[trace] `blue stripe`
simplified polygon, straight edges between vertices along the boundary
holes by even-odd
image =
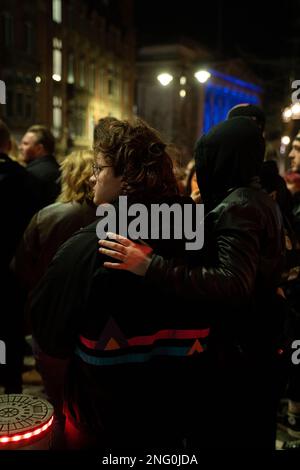
[[[112,357],[101,358],[92,356],[83,352],[82,350],[77,347],[74,353],[81,358],[85,362],[91,365],[100,366],[108,366],[121,364],[128,363],[139,363],[146,362],[154,356],[162,355],[163,356],[178,356],[185,357],[190,349],[190,345],[189,347],[159,347],[152,350],[146,353],[129,354]]]

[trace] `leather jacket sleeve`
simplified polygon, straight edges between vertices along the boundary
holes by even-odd
[[[192,268],[185,265],[174,267],[171,261],[166,261],[162,257],[154,255],[146,275],[146,281],[156,286],[160,286],[188,299],[197,299],[223,301],[238,301],[250,296],[253,292],[261,259],[261,247],[263,236],[263,229],[266,222],[263,212],[258,207],[234,204],[220,209],[221,214],[213,214],[216,219],[212,233],[210,233],[208,243],[212,243],[215,256],[211,262],[207,261],[203,264]],[[276,266],[269,266],[270,272]]]

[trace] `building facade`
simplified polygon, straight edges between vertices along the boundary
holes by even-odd
[[[207,50],[192,42],[161,45],[143,47],[138,51],[137,70],[137,114],[143,118],[160,131],[166,139],[174,143],[180,148],[184,165],[192,156],[195,142],[203,132],[207,132],[212,126],[225,119],[229,109],[240,103],[246,103],[259,104],[261,100],[262,88],[255,83],[255,79],[245,67],[241,61],[214,62],[212,54]],[[169,83],[162,85],[158,78],[162,74],[169,74]],[[201,83],[195,78],[195,73],[201,70],[200,77]],[[205,72],[210,74],[209,78],[205,77]]]
[[[73,148],[85,148],[91,146],[94,123],[100,118],[109,115],[119,118],[131,118],[133,110],[135,71],[135,40],[133,26],[133,0],[101,0],[97,1],[67,0],[26,0],[22,2],[15,0],[2,0],[0,10],[0,79],[6,83],[6,104],[0,107],[0,112],[18,140],[30,125],[36,123],[43,124],[51,128],[57,140],[58,152],[63,153]]]

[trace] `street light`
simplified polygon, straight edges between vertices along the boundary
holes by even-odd
[[[290,107],[286,107],[283,112],[283,120],[285,121],[289,121],[292,116],[292,111]]]
[[[205,83],[211,76],[211,73],[206,70],[198,70],[194,75],[197,80],[201,83]]]
[[[285,146],[289,145],[290,143],[290,137],[288,136],[283,136],[281,139],[281,143]]]
[[[300,103],[296,102],[291,108],[292,115],[295,116],[300,115]]]
[[[171,74],[167,73],[161,73],[161,74],[157,76],[157,80],[161,83],[162,86],[167,86],[173,80],[173,76]]]

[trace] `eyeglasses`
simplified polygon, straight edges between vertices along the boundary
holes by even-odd
[[[95,164],[92,164],[93,175],[94,175],[96,179],[98,177],[100,172],[101,172],[103,168],[112,167],[114,166],[110,165],[98,165],[94,163]]]

